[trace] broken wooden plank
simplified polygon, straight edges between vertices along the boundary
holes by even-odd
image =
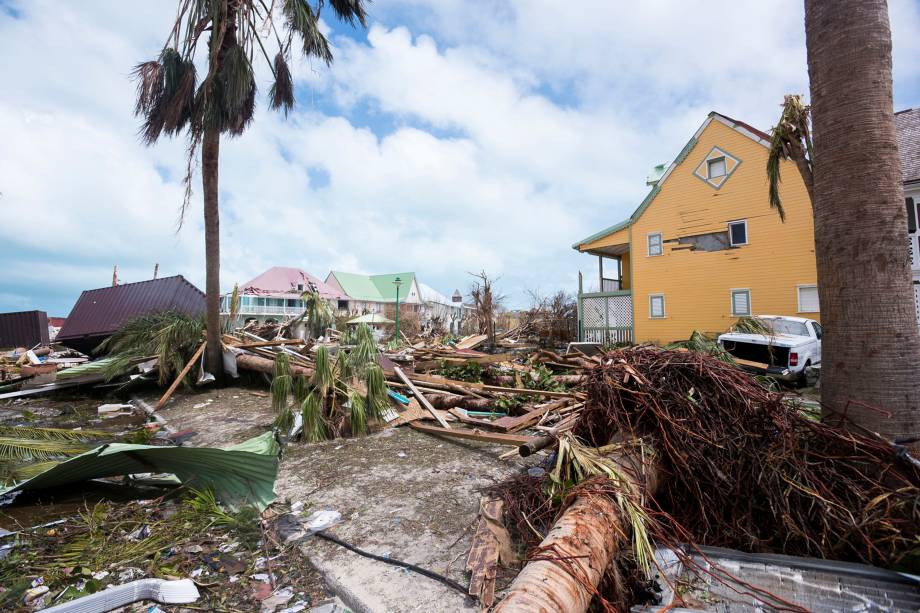
[[[490,607],[494,602],[495,581],[499,562],[510,564],[513,560],[509,534],[503,524],[503,501],[496,499],[484,499],[480,500],[480,511],[477,529],[473,537],[466,567],[471,574],[468,593],[479,600],[484,608]]]
[[[506,432],[514,432],[525,428],[536,423],[543,415],[551,411],[561,409],[571,402],[571,398],[558,401],[552,402],[537,407],[528,412],[523,415],[511,417],[503,417],[494,421],[493,426]]]
[[[206,345],[206,341],[202,343],[164,394],[160,398],[155,406],[155,410],[160,410],[173,394],[179,385],[200,357],[205,349]]]
[[[479,346],[487,340],[488,336],[484,334],[480,334],[478,335],[472,335],[465,338],[458,342],[455,346],[458,349],[472,349]]]
[[[420,424],[416,422],[413,422],[409,425],[414,429],[431,434],[441,435],[452,437],[513,446],[520,446],[532,441],[534,437],[521,435],[490,432],[477,429],[466,429],[456,428],[448,429]]]
[[[442,427],[449,430],[451,428],[444,418],[439,415],[431,404],[418,389],[415,385],[398,366],[394,366],[394,371],[397,375],[408,387],[413,393],[420,403],[435,417]]]

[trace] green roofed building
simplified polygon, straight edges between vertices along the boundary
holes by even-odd
[[[375,275],[365,275],[335,271],[331,271],[324,282],[347,297],[347,310],[349,314],[359,315],[371,313],[383,313],[386,304],[396,304],[396,286],[394,282],[398,277],[401,282],[399,289],[399,303],[407,305],[414,310],[419,310],[423,303],[415,273],[409,272]]]

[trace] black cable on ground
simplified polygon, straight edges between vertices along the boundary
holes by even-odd
[[[456,581],[434,572],[407,562],[374,554],[360,549],[338,538],[321,531],[314,535],[341,546],[353,552],[365,557],[407,569],[440,582],[468,596],[468,589]]]

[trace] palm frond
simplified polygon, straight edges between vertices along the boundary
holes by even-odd
[[[376,419],[380,419],[388,407],[389,403],[384,373],[382,368],[378,364],[374,364],[367,368],[366,374],[367,394],[367,407],[369,415]]]
[[[53,440],[44,439],[21,438],[6,436],[0,436],[0,460],[25,461],[35,459],[42,460],[79,454],[92,448],[85,443],[72,440],[57,439]]]
[[[315,367],[312,382],[313,387],[317,390],[321,397],[325,397],[335,386],[335,379],[328,350],[325,346],[319,346],[316,352],[315,359]]]
[[[735,361],[733,357],[717,340],[695,329],[688,340],[675,342],[671,343],[666,346],[667,349],[684,349],[690,351],[702,353],[709,355],[727,363],[734,364]]]
[[[86,441],[91,439],[112,438],[112,434],[107,432],[91,430],[80,430],[23,426],[0,426],[0,436],[25,439],[38,440]]]
[[[203,317],[197,317],[173,311],[166,311],[142,316],[129,320],[111,337],[99,345],[97,351],[108,353],[112,359],[107,370],[109,377],[122,373],[127,365],[154,356],[159,360],[159,381],[161,385],[177,376],[200,345],[205,329]]]
[[[303,375],[296,375],[293,380],[293,385],[292,392],[296,403],[299,405],[305,400],[311,389],[309,379]]]
[[[253,118],[255,107],[256,86],[252,67],[244,49],[239,44],[233,44],[227,49],[223,58],[219,76],[220,87],[216,89],[221,103],[220,122],[219,126],[222,132],[226,132],[232,135],[239,135],[246,129]]]
[[[610,480],[614,487],[612,497],[623,515],[628,521],[631,529],[632,547],[636,562],[640,569],[647,572],[651,568],[654,558],[654,552],[647,528],[650,520],[644,509],[640,490],[633,485],[633,481],[618,463],[611,458],[610,454],[626,450],[629,445],[610,445],[600,448],[593,448],[582,445],[571,433],[563,433],[559,439],[556,466],[549,474],[550,480],[551,495],[561,494],[569,487],[596,477],[602,476]]]
[[[303,422],[303,437],[309,442],[317,442],[327,439],[325,420],[323,414],[323,406],[321,398],[314,392],[308,395],[301,406]]]
[[[49,460],[38,462],[31,462],[24,464],[17,464],[6,462],[0,462],[0,484],[9,485],[30,479],[37,476],[59,464],[61,461]]]
[[[356,25],[356,21],[366,28],[366,22],[367,14],[361,0],[328,0],[337,16],[340,20],[348,23],[353,27]],[[320,0],[320,8],[324,1]]]
[[[366,434],[367,430],[367,416],[365,400],[359,393],[353,391],[349,396],[350,414],[350,420],[351,434],[358,435]]]
[[[328,41],[320,31],[317,17],[306,0],[282,0],[282,12],[286,20],[287,27],[293,32],[297,33],[301,37],[303,54],[307,57],[315,57],[323,61],[328,65],[334,60]]]
[[[292,78],[289,67],[283,55],[279,50],[274,59],[274,73],[275,79],[270,91],[270,108],[274,110],[282,109],[286,117],[293,107],[294,103],[294,87]]]
[[[773,127],[766,169],[768,180],[768,198],[770,206],[776,209],[782,221],[785,221],[785,212],[779,192],[779,185],[781,181],[781,160],[792,160],[797,166],[810,198],[813,193],[813,150],[810,131],[810,107],[804,103],[800,95],[785,95],[780,118],[777,125]]]
[[[356,328],[355,335],[356,344],[349,354],[349,363],[352,370],[356,376],[362,377],[370,365],[377,363],[378,355],[378,348],[372,332],[368,325],[362,323]]]
[[[769,326],[761,319],[748,316],[738,317],[737,321],[732,327],[730,331],[748,334],[763,334],[768,335],[772,332]]]

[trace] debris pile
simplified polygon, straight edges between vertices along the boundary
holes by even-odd
[[[507,524],[516,540],[532,547],[547,534],[552,523],[589,487],[596,497],[598,476],[611,479],[605,493],[618,501],[620,515],[632,513],[632,550],[619,553],[617,566],[631,578],[617,575],[609,586],[596,592],[605,608],[625,609],[638,601],[655,603],[654,593],[643,590],[648,577],[641,570],[647,566],[653,543],[674,549],[685,566],[700,567],[692,548],[701,545],[848,561],[915,571],[920,566],[916,536],[920,533],[920,467],[905,451],[837,415],[825,416],[824,421],[781,394],[768,389],[736,367],[701,353],[640,346],[614,351],[603,356],[602,363],[586,371],[585,401],[568,433],[556,435],[559,448],[552,471],[543,476],[519,476],[492,489],[490,494],[503,500]],[[625,479],[617,476],[617,457],[640,454],[655,475],[655,488],[648,486],[640,508],[629,508],[638,498],[623,500]],[[540,548],[531,550],[531,560],[546,559],[547,553]],[[644,596],[623,599],[625,594],[642,592]]]
[[[170,496],[119,503],[103,502],[83,508],[77,514],[33,527],[26,526],[0,534],[0,606],[3,610],[38,609],[56,605],[147,578],[174,579],[182,577],[197,587],[199,597],[193,608],[207,610],[304,610],[328,598],[318,573],[302,556],[294,543],[289,541],[284,519],[288,516],[286,509],[277,505],[262,513],[249,506],[232,512],[223,507],[209,490],[177,492]],[[162,610],[152,605],[150,611]]]
[[[657,465],[662,475],[655,500],[666,514],[662,516],[663,539],[711,545],[860,562],[887,567],[908,563],[907,557],[917,554],[916,534],[920,534],[920,508],[915,504],[920,490],[920,467],[900,456],[898,448],[869,432],[860,429],[838,414],[819,421],[734,367],[699,353],[664,351],[649,347],[636,347],[607,354],[604,365],[591,371],[587,385],[588,400],[574,433],[595,446],[605,445],[614,436],[643,440],[655,450]]]

